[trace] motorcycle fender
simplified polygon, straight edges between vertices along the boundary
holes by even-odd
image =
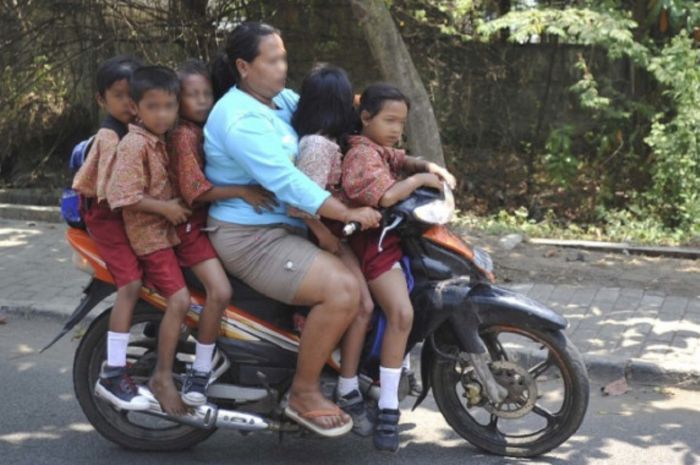
[[[83,292],[85,294],[81,301],[64,325],[62,329],[56,337],[39,352],[42,353],[47,350],[87,316],[88,313],[104,299],[116,291],[115,285],[94,279],[86,286]]]
[[[416,400],[412,408],[414,411],[427,397],[431,388],[431,372],[434,361],[435,363],[436,356],[435,352],[431,344],[425,342],[421,350],[421,375],[422,391]]]
[[[562,315],[538,302],[525,296],[499,287],[487,285],[478,285],[471,290],[467,298],[482,324],[507,322],[513,326],[543,328],[554,330],[564,330],[568,325],[568,321]]]

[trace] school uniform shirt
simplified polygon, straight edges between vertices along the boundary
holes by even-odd
[[[177,127],[168,134],[167,141],[167,148],[170,159],[169,170],[175,196],[180,197],[191,207],[196,198],[208,191],[214,186],[206,177],[204,171],[203,130],[201,126],[189,120],[181,119]]]
[[[294,207],[314,216],[320,207],[330,195],[295,167],[295,161],[298,151],[298,137],[290,122],[298,101],[298,95],[287,88],[273,98],[275,109],[269,107],[234,86],[216,103],[209,116],[204,128],[205,175],[213,185],[260,185],[275,195],[279,205],[272,211],[256,212],[254,208],[242,199],[236,198],[216,201],[210,206],[209,215],[217,220],[230,223],[249,225],[289,224],[294,227],[305,228],[303,220],[287,216],[287,205]]]
[[[130,124],[128,133],[118,145],[114,170],[107,187],[107,200],[113,210],[138,203],[146,195],[157,200],[167,201],[175,198],[168,171],[169,161],[165,141],[141,126]],[[176,245],[180,243],[174,227],[164,216],[150,213],[123,209],[122,213],[127,234],[136,255],[141,256]]]
[[[343,193],[353,206],[367,206],[378,208],[381,199],[386,192],[390,188],[399,180],[406,161],[406,155],[404,150],[381,146],[365,136],[355,135],[348,138],[348,143],[351,147],[342,162],[342,183]]]
[[[108,115],[102,122],[99,129],[94,137],[84,163],[75,175],[72,187],[82,195],[89,198],[97,198],[98,202],[106,201],[106,189],[108,181],[113,169],[117,146],[121,138],[127,134],[127,126],[110,115]]]

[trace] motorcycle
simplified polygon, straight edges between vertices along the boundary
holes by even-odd
[[[382,236],[390,232],[400,235],[405,256],[402,264],[407,273],[415,315],[406,353],[421,345],[420,370],[423,387],[412,408],[418,407],[432,390],[439,411],[453,430],[473,445],[494,454],[517,457],[534,457],[556,448],[576,432],[584,419],[589,399],[588,377],[582,357],[565,333],[566,318],[528,297],[494,285],[493,262],[486,251],[468,244],[446,226],[455,212],[454,197],[446,185],[443,192],[423,188],[384,212]],[[73,379],[77,399],[87,419],[103,437],[126,448],[151,451],[187,449],[205,440],[218,428],[248,432],[271,431],[281,434],[305,432],[300,426],[284,416],[285,399],[294,375],[303,319],[310,309],[282,304],[260,294],[234,277],[230,277],[235,294],[223,317],[208,392],[208,403],[178,417],[167,416],[145,385],[156,363],[158,326],[165,308],[165,298],[144,286],[134,312],[128,351],[128,372],[151,402],[148,411],[122,411],[97,395],[94,389],[106,351],[109,309],[95,318],[82,336],[74,356]],[[44,351],[81,322],[93,308],[115,292],[113,281],[86,230],[69,226],[65,237],[74,251],[73,264],[92,276],[82,299],[57,336]],[[197,323],[205,301],[204,289],[191,272],[184,269],[192,303],[181,329],[174,369],[176,382],[181,382],[193,361]],[[367,335],[360,368],[360,384],[367,400],[378,399],[379,355],[386,321],[380,309],[376,309]],[[330,357],[322,377],[322,390],[332,393],[339,368],[339,350]],[[347,225],[346,232],[351,234],[357,225]],[[402,389],[401,399],[409,390]]]

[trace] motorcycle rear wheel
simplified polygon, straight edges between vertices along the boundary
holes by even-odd
[[[176,451],[190,448],[208,438],[216,429],[207,430],[195,428],[161,419],[140,412],[128,412],[117,410],[108,402],[96,396],[94,388],[99,376],[101,365],[106,356],[106,340],[109,322],[110,308],[94,320],[83,337],[75,353],[73,371],[74,387],[77,399],[88,420],[99,434],[105,438],[127,449],[146,451]],[[132,320],[132,326],[128,352],[129,373],[137,384],[143,384],[147,381],[156,360],[157,334],[158,326],[164,314],[146,305],[137,305]],[[178,347],[178,355],[182,356],[184,352],[189,352],[186,347]],[[184,367],[176,361],[175,372]]]

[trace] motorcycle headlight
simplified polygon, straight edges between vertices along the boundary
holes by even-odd
[[[435,200],[424,205],[418,207],[414,209],[413,213],[416,218],[424,223],[440,225],[447,224],[453,218],[455,207],[454,196],[448,185],[444,182],[444,199]]]

